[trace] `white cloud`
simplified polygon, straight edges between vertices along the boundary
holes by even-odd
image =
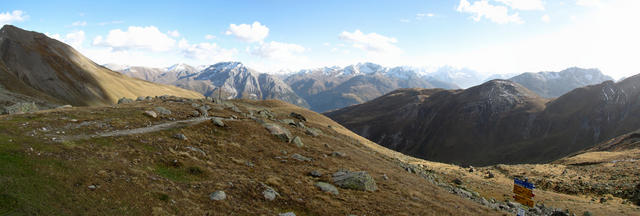
[[[492,21],[499,24],[515,23],[520,24],[525,23],[520,17],[518,13],[514,13],[510,14],[508,8],[504,6],[499,6],[490,4],[488,0],[482,0],[476,1],[472,4],[466,0],[460,0],[459,6],[457,7],[457,11],[460,12],[473,14],[472,19],[477,22],[480,21],[483,17]]]
[[[602,4],[600,0],[576,0],[576,5],[580,6],[589,7],[598,7],[602,5]]]
[[[544,2],[541,0],[496,0],[494,1],[500,2],[506,5],[515,10],[544,10]]]
[[[135,26],[130,26],[125,32],[119,29],[114,29],[110,31],[106,37],[98,36],[93,40],[93,45],[98,46],[109,47],[115,50],[121,50],[138,49],[154,51],[167,51],[173,48],[176,41],[160,31],[154,26],[141,27]]]
[[[172,31],[168,31],[167,34],[172,37],[180,37],[180,34],[178,30],[174,30]]]
[[[183,38],[178,42],[178,47],[183,55],[187,58],[198,60],[203,60],[207,61],[211,63],[222,61],[228,61],[233,60],[237,52],[237,49],[226,49],[222,48],[215,43],[205,43],[189,44],[187,40]]]
[[[208,34],[206,36],[205,34],[205,39],[210,40],[212,40],[216,38],[216,36]]]
[[[364,50],[368,52],[381,53],[399,53],[402,51],[393,43],[397,43],[397,39],[392,37],[388,37],[375,33],[364,34],[360,30],[356,30],[352,32],[343,31],[339,36],[340,39],[351,43],[355,47]]]
[[[9,24],[16,22],[21,22],[27,19],[28,18],[28,14],[27,16],[26,13],[20,10],[15,10],[11,12],[8,12],[0,13],[0,25]]]
[[[416,20],[421,20],[425,17],[433,17],[436,15],[432,13],[419,13],[417,14],[416,15]]]
[[[332,45],[328,42],[326,42],[322,44],[324,45],[322,46],[328,46]]]
[[[67,34],[63,37],[59,34],[55,34],[45,33],[47,36],[65,43],[70,45],[75,48],[78,49],[82,48],[82,45],[85,39],[85,32],[83,31],[75,31]]]
[[[546,22],[544,23],[549,23],[550,21],[550,16],[547,14],[546,14],[541,17],[541,21]]]
[[[250,49],[250,54],[264,58],[273,59],[283,61],[289,61],[297,59],[301,53],[306,51],[305,47],[295,44],[272,41],[267,43],[263,43]]]
[[[230,24],[229,28],[225,34],[228,35],[232,35],[241,40],[248,42],[256,42],[261,41],[268,36],[270,29],[256,21],[252,25],[246,24],[242,24],[238,25],[234,24]]]
[[[87,24],[87,22],[85,21],[75,21],[77,22],[73,22],[72,25],[73,26],[86,26]]]
[[[410,21],[409,19],[400,19],[400,22],[407,23],[411,22]]]

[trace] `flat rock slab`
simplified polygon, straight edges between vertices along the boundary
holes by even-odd
[[[377,186],[374,179],[365,171],[350,172],[346,171],[342,171],[334,173],[333,178],[333,183],[342,188],[349,189],[364,191],[377,191]]]

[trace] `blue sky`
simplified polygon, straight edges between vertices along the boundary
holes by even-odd
[[[596,67],[617,78],[637,73],[633,68],[640,37],[637,29],[639,1],[629,0],[608,1],[600,0],[469,0],[431,1],[427,0],[405,1],[281,1],[8,1],[0,5],[0,24],[11,24],[30,30],[42,32],[70,44],[98,63],[112,63],[160,67],[165,67],[180,62],[196,65],[211,64],[221,61],[241,61],[247,65],[264,72],[276,72],[282,69],[292,70],[337,65],[341,66],[367,61],[389,66],[404,65],[431,68],[446,65],[471,68],[484,73],[512,73],[559,70],[572,66]]]

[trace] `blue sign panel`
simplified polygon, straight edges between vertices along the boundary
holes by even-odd
[[[519,185],[526,188],[530,189],[534,189],[535,187],[532,183],[518,179],[519,178],[514,178],[514,184]]]

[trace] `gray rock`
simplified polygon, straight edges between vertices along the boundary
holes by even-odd
[[[93,190],[97,189],[97,186],[95,185],[89,185],[88,188],[89,190]]]
[[[296,153],[294,155],[293,153],[290,157],[296,160],[301,161],[311,161],[312,159],[301,155]]]
[[[282,140],[286,142],[291,142],[292,140],[292,136],[290,132],[285,128],[273,123],[263,123],[264,127],[273,135],[274,135]]]
[[[383,174],[383,179],[385,180],[389,180],[389,177],[385,174]]]
[[[204,155],[205,157],[206,155],[206,153],[202,150],[198,148],[190,146],[186,146],[188,147],[184,147],[192,151],[198,152]]]
[[[155,112],[156,112],[163,115],[171,115],[172,113],[171,111],[163,107],[156,107],[154,108]]]
[[[216,201],[225,200],[226,198],[226,193],[223,191],[217,191],[210,194],[210,199]]]
[[[514,202],[509,201],[508,203],[507,201],[507,204],[510,208],[514,208],[519,207],[519,204]]]
[[[223,121],[221,120],[223,119],[217,118],[213,118],[212,121],[214,124],[215,125],[219,127],[224,127],[225,125]]]
[[[306,122],[307,120],[303,115],[293,112],[291,112],[289,116],[297,119],[300,121],[304,121]]]
[[[202,116],[207,117],[208,115],[208,110],[212,109],[210,107],[205,105],[206,106],[201,106],[197,108],[197,110],[201,115]]]
[[[587,211],[586,210],[583,214],[583,216],[592,216],[593,214],[591,212]]]
[[[200,112],[198,111],[192,111],[192,112],[191,116],[195,117],[199,117],[200,116]]]
[[[342,152],[334,151],[336,152],[332,152],[331,155],[331,156],[338,157],[346,157],[346,154]]]
[[[274,190],[274,189],[270,187],[265,185],[266,189],[263,192],[263,194],[264,198],[270,201],[271,201],[275,200],[278,195],[279,197],[279,193]]]
[[[328,183],[322,182],[318,182],[314,184],[317,187],[321,190],[325,192],[332,193],[330,194],[338,195],[339,193],[338,189],[334,186]]]
[[[33,102],[26,102],[22,103],[17,103],[10,106],[5,107],[3,113],[4,114],[12,114],[23,113],[34,112],[39,110],[35,103]]]
[[[144,101],[145,99],[146,98],[142,96],[138,96],[140,97],[137,97],[136,101]]]
[[[292,119],[283,119],[279,121],[281,122],[288,125],[296,126],[296,124],[294,120]]]
[[[305,130],[305,133],[308,135],[315,137],[319,136],[321,132],[319,129],[311,128],[307,127]]]
[[[302,121],[298,121],[300,122],[297,122],[296,126],[302,128],[306,128],[306,127]]]
[[[285,213],[279,213],[279,215],[277,216],[295,216],[297,215],[293,212],[287,212]]]
[[[361,171],[353,172],[344,171],[340,172],[334,173],[333,178],[333,183],[342,188],[349,189],[364,191],[376,191],[377,187],[374,179],[365,171]]]
[[[452,181],[454,184],[460,185],[464,183],[459,179],[457,178]]]
[[[144,115],[148,116],[152,118],[157,118],[158,116],[156,112],[152,111],[146,111],[145,110]]]
[[[117,102],[117,104],[124,104],[133,103],[134,101],[132,99],[123,97],[124,98],[120,98]]]
[[[296,146],[302,148],[300,147],[304,147],[304,143],[302,141],[300,137],[296,136],[296,138],[295,136],[292,142],[296,145]]]
[[[264,109],[259,111],[258,112],[258,116],[259,116],[265,119],[274,119],[274,115],[270,110]]]
[[[179,134],[175,134],[173,137],[173,138],[181,140],[188,140],[188,139],[184,134],[180,133]]]
[[[196,103],[192,103],[191,105],[193,108],[197,108],[201,106],[200,105]]]
[[[153,97],[149,96],[147,96],[146,95],[145,100],[149,101],[153,100]]]
[[[309,172],[309,176],[316,177],[321,177],[322,175],[322,173],[321,172],[317,170],[312,170],[314,171]]]

